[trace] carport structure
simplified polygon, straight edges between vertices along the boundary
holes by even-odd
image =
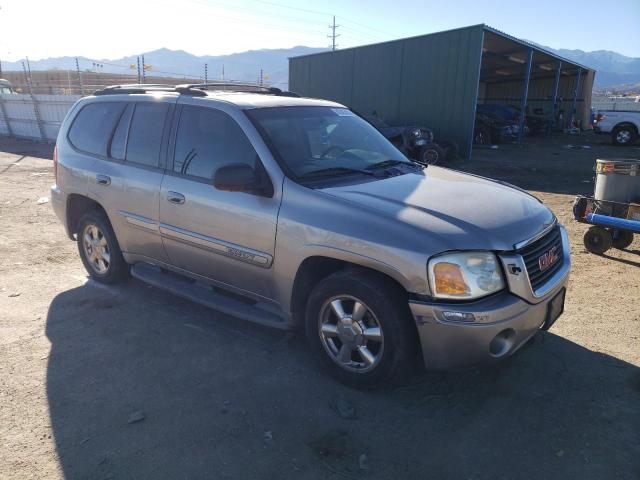
[[[345,104],[361,114],[369,115],[374,111],[389,123],[395,125],[423,125],[433,129],[437,140],[451,140],[456,143],[462,156],[469,157],[471,153],[477,103],[496,103],[512,105],[532,116],[547,120],[549,129],[588,124],[591,102],[591,92],[595,74],[594,70],[559,56],[543,48],[482,24],[453,30],[358,47],[291,58],[289,62],[289,88],[301,95],[329,99]],[[521,126],[525,121],[525,115],[520,115]]]

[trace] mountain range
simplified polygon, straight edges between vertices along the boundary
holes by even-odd
[[[250,82],[255,82],[260,79],[261,71],[265,82],[281,88],[287,88],[288,80],[288,58],[296,56],[326,51],[326,49],[301,46],[284,49],[268,49],[254,50],[222,56],[197,56],[182,50],[172,50],[164,48],[144,53],[145,64],[150,65],[149,75],[162,76],[204,78],[204,65],[207,64],[209,80],[218,80],[223,79]],[[561,56],[597,70],[594,88],[609,88],[625,84],[640,84],[640,58],[628,57],[612,51],[604,50],[588,52],[580,50],[558,49],[543,47]],[[119,73],[136,74],[136,69],[131,67],[137,64],[137,54],[113,60],[97,60],[84,57],[77,57],[81,70],[98,70],[107,73]],[[31,70],[69,69],[76,69],[75,57],[58,57],[30,61]],[[3,70],[22,70],[22,62],[2,62]],[[95,67],[96,63],[102,66]]]

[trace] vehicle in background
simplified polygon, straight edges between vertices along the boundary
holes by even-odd
[[[610,134],[613,145],[626,146],[633,145],[639,137],[640,127],[640,111],[625,111],[599,110],[594,121],[594,129],[597,134]]]
[[[368,122],[339,103],[317,99],[297,98],[257,85],[253,92],[221,91],[214,85],[153,86],[133,85],[107,88],[76,102],[60,128],[54,153],[55,184],[51,190],[51,205],[76,245],[87,272],[95,281],[109,284],[125,280],[128,275],[230,315],[280,329],[303,329],[311,349],[341,381],[360,387],[389,382],[409,372],[419,360],[429,369],[446,369],[499,361],[513,354],[541,329],[548,329],[562,313],[570,265],[568,236],[551,211],[529,193],[501,182],[410,161]]]
[[[390,126],[374,111],[372,115],[362,117],[369,122],[406,156],[424,165],[433,165],[441,163],[445,160],[454,159],[458,151],[454,151],[452,146],[448,146],[447,150],[434,142],[434,135],[432,130],[426,127],[416,126]]]
[[[0,94],[11,94],[16,93],[14,90],[13,86],[8,80],[2,79],[0,77]]]
[[[492,116],[513,124],[520,125],[521,111],[519,107],[507,104],[478,104],[476,108],[476,112],[483,114]],[[525,114],[525,128],[524,133],[533,135],[545,133],[548,127],[548,120],[540,116]]]
[[[515,141],[520,128],[518,124],[513,122],[504,120],[497,116],[491,113],[477,113],[475,119],[473,143],[479,145],[485,145],[496,144]]]

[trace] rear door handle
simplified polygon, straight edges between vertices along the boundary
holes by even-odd
[[[111,184],[111,179],[109,176],[100,174],[97,174],[96,177],[96,181],[98,184],[107,186]]]
[[[177,204],[182,204],[185,202],[185,198],[183,194],[177,192],[169,191],[167,194],[167,200],[172,203]]]

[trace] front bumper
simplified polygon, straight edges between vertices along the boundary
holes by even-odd
[[[493,363],[512,355],[543,326],[548,317],[551,303],[566,288],[570,270],[570,260],[567,234],[562,228],[563,244],[565,254],[562,266],[544,287],[534,293],[527,281],[508,281],[509,289],[489,297],[472,302],[452,303],[410,301],[409,306],[416,324],[426,368],[438,370],[457,368]],[[450,319],[455,317],[465,319],[464,322]],[[530,287],[528,291],[522,287],[522,282]],[[512,261],[513,257],[505,257]]]

